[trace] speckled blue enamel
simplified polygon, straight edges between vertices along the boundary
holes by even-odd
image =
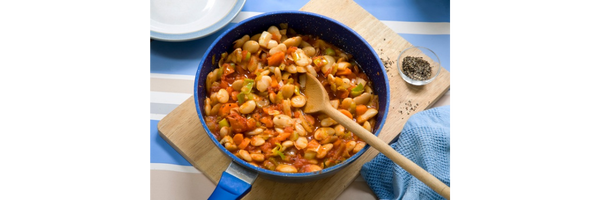
[[[273,25],[277,26],[281,23],[286,23],[298,33],[314,35],[350,53],[373,82],[373,90],[379,97],[379,111],[377,122],[374,126],[375,134],[378,135],[385,122],[390,98],[388,80],[382,63],[373,48],[360,36],[350,28],[330,18],[313,13],[297,11],[286,11],[282,12],[273,12],[261,14],[242,21],[219,36],[208,49],[201,61],[196,74],[194,95],[196,107],[199,117],[204,128],[215,145],[235,162],[247,168],[258,172],[261,177],[277,181],[292,182],[300,182],[316,180],[332,175],[354,161],[367,150],[368,146],[344,162],[316,173],[282,173],[255,167],[235,156],[224,148],[209,131],[202,115],[206,93],[205,79],[209,72],[219,66],[211,64],[213,56],[218,60],[222,52],[231,52],[233,48],[233,42],[246,34],[251,36],[266,30]]]

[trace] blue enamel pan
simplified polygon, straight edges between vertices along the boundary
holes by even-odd
[[[373,127],[375,131],[374,135],[378,135],[385,122],[389,105],[390,94],[388,80],[383,65],[375,51],[361,36],[345,25],[330,18],[309,12],[292,11],[266,13],[252,17],[241,22],[227,30],[218,37],[207,50],[200,63],[196,74],[194,94],[196,109],[200,120],[206,132],[213,142],[224,155],[232,159],[231,164],[223,173],[215,190],[209,199],[239,199],[249,192],[252,184],[257,177],[283,182],[300,182],[313,181],[333,175],[360,157],[369,147],[368,145],[360,151],[343,162],[317,172],[305,173],[283,173],[256,167],[239,158],[224,148],[210,132],[203,116],[204,100],[206,96],[205,84],[208,73],[217,68],[218,64],[212,65],[212,57],[220,58],[221,53],[233,51],[233,42],[246,34],[251,36],[266,30],[271,26],[286,23],[298,33],[314,35],[350,53],[373,82],[373,90],[379,97],[379,114]]]

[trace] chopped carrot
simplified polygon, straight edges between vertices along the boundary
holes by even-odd
[[[283,52],[278,52],[272,55],[268,58],[267,58],[269,67],[270,66],[279,66],[283,60],[284,58],[285,53]]]
[[[348,110],[344,109],[338,109],[338,111],[339,111],[343,114],[351,119],[352,119],[352,115]]]
[[[221,107],[219,108],[218,115],[220,116],[224,116],[229,114],[231,108],[235,108],[238,107],[237,103],[224,103],[226,104],[221,104]]]
[[[238,146],[239,149],[245,149],[247,147],[251,140],[248,138],[244,138],[240,144]]]
[[[244,138],[243,134],[237,133],[239,134],[235,134],[235,137],[234,135],[233,140],[236,145],[240,145],[242,142]]]
[[[276,142],[277,140],[277,143],[281,143],[281,142],[286,140],[291,134],[291,133],[286,131],[286,132],[281,133],[277,136],[273,138]]]
[[[357,116],[361,116],[363,114],[367,111],[367,107],[364,105],[359,105],[357,106],[356,107],[356,114]]]
[[[298,49],[297,47],[293,46],[292,46],[288,48],[286,52],[286,54],[290,54],[290,55]]]
[[[271,87],[276,88],[279,86],[278,81],[277,83],[277,79],[273,74],[271,77],[272,82],[271,80]]]
[[[345,68],[345,69],[340,71],[339,69],[336,73],[336,75],[340,76],[341,75],[348,75],[352,74],[352,72],[349,68]]]
[[[336,148],[341,144],[342,140],[339,140],[339,139],[333,143],[333,147]],[[340,146],[339,150],[341,148]]]

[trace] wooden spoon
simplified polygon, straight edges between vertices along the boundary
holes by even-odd
[[[325,89],[316,77],[306,72],[306,82],[304,94],[307,96],[307,102],[304,108],[304,113],[313,113],[320,112],[327,115],[362,139],[368,144],[378,150],[405,170],[439,194],[445,198],[450,200],[450,188],[442,182],[422,168],[396,151],[386,143],[381,140],[373,134],[348,117],[337,110],[329,103],[329,96]]]

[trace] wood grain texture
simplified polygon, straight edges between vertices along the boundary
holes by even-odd
[[[413,86],[403,81],[398,72],[395,61],[402,50],[412,45],[351,0],[312,0],[299,10],[324,15],[339,21],[351,28],[363,37],[376,51],[382,59],[394,61],[393,65],[386,67],[387,74],[390,84],[390,105],[386,121],[391,123],[386,123],[381,130],[379,138],[388,143],[396,137],[410,116],[417,112],[428,108],[440,98],[450,87],[450,75],[448,71],[443,69],[438,77],[430,84],[423,86]],[[159,134],[194,166],[216,183],[231,160],[217,149],[208,137],[201,125],[195,107],[194,98],[191,97],[158,122]],[[378,153],[374,148],[370,148],[357,160],[336,174],[327,178],[307,183],[281,183],[260,178],[256,180],[251,191],[244,199],[335,199],[357,176],[363,164],[374,158]]]

